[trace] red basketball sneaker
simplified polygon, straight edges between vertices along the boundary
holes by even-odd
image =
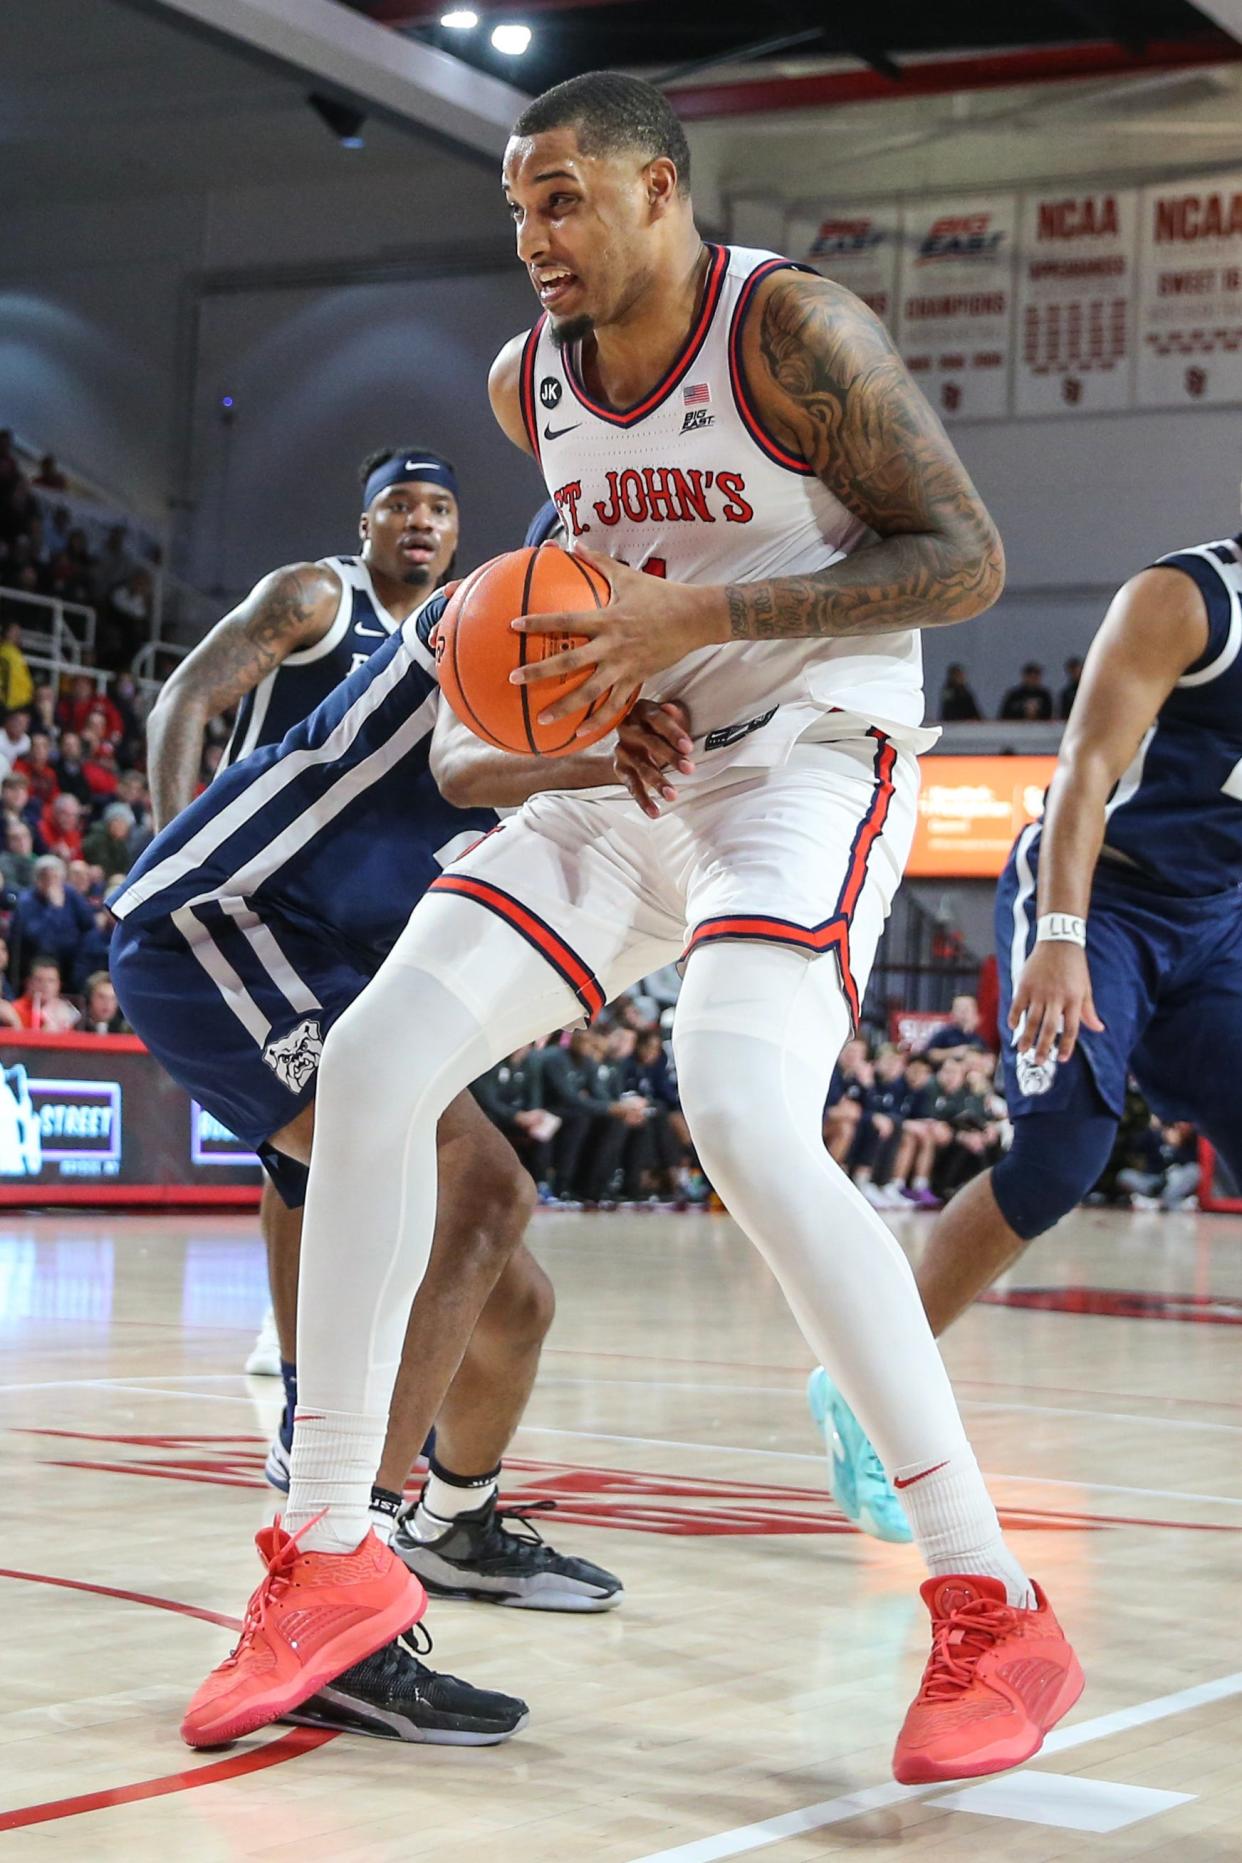
[[[422,1585],[371,1531],[353,1552],[342,1555],[300,1550],[295,1537],[282,1532],[278,1516],[272,1527],[259,1532],[255,1544],[268,1571],[251,1598],[236,1648],[206,1679],[193,1697],[181,1727],[182,1738],[192,1747],[223,1745],[271,1722],[308,1699],[341,1672],[373,1653],[419,1620],[428,1602]]]
[[[932,1651],[896,1744],[892,1768],[898,1781],[912,1785],[988,1775],[1022,1764],[1038,1751],[1046,1734],[1079,1698],[1085,1682],[1078,1662],[1039,1586],[1035,1586],[1036,1608],[1010,1607],[1003,1583],[991,1577],[955,1576],[930,1577],[920,1588],[932,1618]]]

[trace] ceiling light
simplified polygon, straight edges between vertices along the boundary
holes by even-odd
[[[477,13],[467,8],[448,11],[439,19],[441,27],[453,30],[472,30],[479,24],[479,17]]]
[[[526,52],[532,37],[531,29],[527,25],[506,23],[497,25],[492,31],[490,41],[493,49],[506,55],[517,56]]]
[[[318,93],[310,93],[307,100],[311,107],[335,137],[343,148],[360,149],[365,146],[362,131],[366,121],[366,113],[362,110]]]

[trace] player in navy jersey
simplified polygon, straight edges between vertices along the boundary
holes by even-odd
[[[1129,581],[1115,598],[1088,654],[1042,818],[1019,836],[997,889],[996,916],[1002,1019],[1012,1034],[1003,1048],[1006,1099],[1015,1134],[1011,1151],[954,1197],[932,1232],[917,1278],[930,1323],[938,1335],[1045,1231],[1077,1205],[1100,1177],[1112,1149],[1130,1073],[1163,1122],[1190,1121],[1209,1137],[1236,1177],[1242,1176],[1242,1087],[1230,1063],[1242,1046],[1242,536],[1167,555]]]
[[[422,605],[281,744],[256,749],[227,770],[158,836],[112,902],[119,920],[112,968],[134,1025],[175,1078],[260,1153],[282,1194],[300,1200],[309,1146],[316,1064],[326,1030],[376,969],[421,892],[455,850],[495,824],[494,812],[473,805],[482,789],[499,805],[518,803],[534,788],[615,781],[607,748],[550,764],[487,751],[440,707],[428,640],[445,602],[442,594]],[[527,1397],[551,1311],[551,1287],[519,1241],[532,1200],[530,1182],[467,1095],[438,1134],[445,1221],[437,1235],[439,1285],[412,1318],[376,1497],[389,1517],[427,1424],[408,1410],[453,1376],[464,1344],[468,1354],[442,1414],[442,1462],[434,1461],[423,1506],[398,1522],[394,1538],[403,1558],[433,1590],[544,1609],[599,1610],[620,1600],[620,1584],[609,1573],[503,1528],[495,1511],[496,1464]],[[318,1724],[376,1725],[367,1712],[382,1698],[390,1732],[397,1689],[407,1737],[442,1738],[469,1719],[475,1738],[501,1738],[519,1724],[524,1704],[429,1676],[408,1652],[389,1648],[337,1681],[311,1711]],[[485,1302],[472,1338],[469,1317]]]
[[[424,446],[374,451],[360,466],[360,553],[287,566],[264,576],[246,598],[211,630],[163,686],[148,722],[148,773],[157,832],[185,807],[196,791],[206,729],[212,720],[237,709],[221,768],[258,747],[276,744],[360,665],[449,574],[459,545],[458,483],[452,463]],[[245,1369],[284,1376],[287,1402],[282,1431],[269,1460],[269,1474],[284,1479],[296,1386],[292,1368],[302,1210],[289,1207],[265,1179],[259,1218],[268,1253],[272,1304]]]

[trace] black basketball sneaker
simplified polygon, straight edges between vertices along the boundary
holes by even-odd
[[[420,1538],[413,1530],[414,1507],[405,1509],[391,1537],[391,1548],[422,1582],[430,1596],[484,1602],[516,1608],[569,1612],[598,1612],[618,1606],[624,1596],[621,1580],[589,1561],[561,1554],[546,1544],[528,1516],[535,1511],[550,1511],[556,1503],[542,1500],[526,1508],[498,1509],[495,1495],[478,1509],[458,1515],[436,1539]]]
[[[416,1650],[408,1632],[343,1673],[282,1719],[291,1723],[413,1743],[479,1746],[498,1744],[523,1729],[529,1717],[528,1706],[520,1699],[478,1688],[454,1676],[433,1671],[419,1659],[431,1650],[430,1637]]]

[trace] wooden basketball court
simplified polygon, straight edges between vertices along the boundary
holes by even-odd
[[[1083,1656],[1088,1692],[1033,1766],[960,1790],[894,1786],[888,1753],[927,1650],[915,1554],[858,1538],[832,1509],[802,1392],[810,1358],[766,1270],[726,1217],[543,1215],[533,1239],[558,1288],[559,1312],[541,1381],[506,1473],[509,1497],[558,1499],[548,1536],[622,1573],[628,1598],[614,1614],[580,1619],[455,1604],[431,1608],[436,1664],[527,1697],[531,1725],[508,1745],[486,1751],[407,1747],[275,1727],[222,1753],[191,1755],[176,1735],[184,1700],[220,1654],[259,1570],[249,1539],[274,1507],[260,1465],[281,1402],[278,1382],[239,1375],[266,1298],[263,1257],[250,1218],[6,1216],[0,1223],[4,1686],[0,1701],[0,1858],[369,1863],[467,1854],[510,1863],[704,1863],[761,1850],[790,1863],[830,1856],[1217,1859],[1242,1856],[1242,1636],[1237,1625],[1242,1542],[1242,1218],[1081,1212],[1034,1249],[995,1305],[976,1307],[946,1343],[968,1424],[1019,1554],[1045,1585]]]

